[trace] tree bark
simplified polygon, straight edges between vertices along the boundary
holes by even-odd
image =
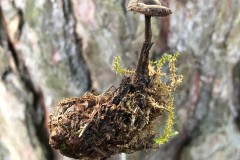
[[[144,37],[144,17],[127,12],[124,7],[128,1],[122,0],[101,1],[87,0],[62,0],[50,1],[44,0],[36,1],[0,0],[0,131],[0,159],[29,160],[40,160],[67,159],[48,146],[48,129],[47,125],[49,113],[53,111],[59,100],[65,97],[80,96],[91,89],[100,94],[112,85],[118,86],[121,79],[112,69],[112,62],[115,56],[120,54],[124,64],[127,68],[135,69]],[[146,159],[146,155],[152,159],[188,160],[207,159],[213,160],[224,159],[238,160],[240,153],[239,145],[240,107],[240,82],[239,69],[240,31],[239,13],[240,5],[239,0],[216,0],[190,1],[179,0],[181,1],[169,1],[169,7],[173,10],[173,14],[162,22],[159,29],[159,20],[153,19],[152,30],[153,42],[155,42],[149,55],[159,60],[162,51],[168,50],[172,52],[180,51],[181,55],[177,62],[178,72],[184,75],[184,81],[182,86],[178,91],[175,97],[176,115],[176,129],[181,133],[157,151],[144,152],[127,155],[127,159]]]

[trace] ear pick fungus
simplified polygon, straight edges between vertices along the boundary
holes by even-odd
[[[176,75],[175,61],[179,53],[172,55],[165,54],[160,60],[155,62],[149,61],[149,51],[153,44],[151,41],[151,16],[167,16],[172,13],[170,9],[162,6],[157,0],[130,0],[127,10],[138,12],[145,15],[145,37],[138,62],[136,71],[124,69],[120,67],[120,57],[116,57],[113,63],[115,71],[123,76],[122,82],[119,87],[111,87],[105,92],[99,95],[88,92],[82,96],[77,98],[68,98],[61,100],[50,117],[49,127],[50,129],[50,138],[49,142],[52,147],[59,150],[63,155],[74,158],[83,159],[105,159],[120,153],[131,153],[146,149],[153,149],[157,148],[162,144],[168,141],[176,132],[172,129],[174,118],[173,94],[176,89],[182,82],[182,76]],[[153,128],[157,122],[162,121],[161,115],[166,113],[168,117],[164,126],[161,122],[160,128],[164,128],[162,133]],[[168,62],[169,70],[168,74],[162,71],[162,66]]]

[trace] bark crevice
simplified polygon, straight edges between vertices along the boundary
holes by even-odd
[[[72,2],[67,0],[62,0],[63,16],[64,14],[65,24],[63,29],[64,31],[64,36],[67,42],[70,38],[75,43],[76,47],[75,49],[76,55],[73,54],[71,50],[71,46],[67,46],[66,48],[68,48],[66,54],[68,54],[69,62],[70,66],[70,70],[73,76],[74,76],[78,79],[75,81],[80,83],[81,79],[79,78],[78,77],[80,72],[84,72],[84,75],[87,76],[87,85],[86,90],[90,90],[92,87],[91,79],[91,75],[85,59],[84,58],[82,51],[82,40],[80,36],[78,34],[76,30],[77,24],[77,20],[74,14]],[[83,69],[78,68],[80,63],[83,68]]]
[[[5,40],[7,43],[8,50],[9,50],[14,61],[15,66],[17,69],[16,73],[19,77],[26,90],[29,94],[32,94],[32,99],[31,103],[30,103],[26,101],[25,103],[26,107],[25,114],[26,118],[25,120],[27,125],[25,126],[27,127],[29,136],[31,137],[30,129],[32,124],[35,131],[36,136],[45,154],[46,159],[51,160],[55,158],[53,151],[48,143],[48,130],[46,125],[46,108],[44,104],[43,97],[44,99],[41,89],[35,85],[28,70],[23,61],[20,57],[21,57],[19,52],[17,50],[14,43],[11,39],[9,35],[9,30],[3,13],[2,6],[0,3],[0,20],[2,25],[1,26],[4,31],[6,39]],[[8,73],[13,71],[12,67],[3,74],[2,75],[2,79],[4,79]],[[18,33],[22,33],[21,32],[24,22],[21,22]],[[17,14],[18,13],[20,17],[23,17],[23,12],[19,10],[18,10]],[[39,113],[39,109],[42,114],[40,116]],[[33,148],[35,144],[32,141],[32,143]]]

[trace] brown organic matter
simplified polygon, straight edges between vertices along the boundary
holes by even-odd
[[[152,128],[153,120],[160,115],[164,110],[163,108],[154,106],[153,101],[162,101],[164,104],[163,97],[156,97],[143,88],[141,90],[133,86],[132,82],[128,83],[129,84],[123,83],[130,80],[129,78],[125,78],[122,84],[116,91],[113,87],[101,95],[95,95],[92,93],[87,93],[79,98],[71,98],[62,100],[57,106],[53,115],[51,116],[49,125],[51,130],[50,143],[53,148],[58,149],[65,155],[73,158],[90,159],[98,159],[107,158],[115,154],[123,152],[128,153],[150,148],[156,148],[154,141],[157,135],[154,133]]]
[[[50,137],[50,143],[53,148],[59,149],[61,153],[69,157],[84,159],[105,159],[119,153],[130,153],[141,150],[157,148],[156,139],[160,135],[153,128],[156,118],[160,117],[165,110],[171,112],[171,120],[168,121],[167,130],[163,136],[163,141],[167,140],[171,131],[173,115],[172,107],[173,103],[173,95],[172,93],[181,81],[181,77],[175,74],[175,70],[174,61],[176,57],[172,56],[167,56],[158,62],[156,66],[149,64],[149,50],[153,44],[151,41],[151,16],[145,14],[145,38],[140,55],[136,71],[130,74],[126,74],[118,88],[112,87],[104,93],[99,96],[89,92],[85,93],[82,97],[76,98],[70,98],[64,99],[59,103],[54,112],[50,117],[49,127],[51,132]],[[164,83],[160,80],[164,73],[161,73],[161,67],[169,59],[170,75],[168,84]]]
[[[49,125],[51,133],[50,136],[50,143],[53,148],[59,149],[61,153],[72,158],[91,159],[101,159],[108,158],[115,154],[122,153],[130,153],[146,149],[153,149],[158,147],[155,140],[159,136],[159,132],[155,131],[153,127],[155,120],[161,116],[164,111],[172,113],[173,97],[172,93],[181,82],[181,76],[177,76],[175,73],[174,59],[172,57],[169,62],[171,76],[168,84],[162,82],[159,78],[164,74],[158,69],[153,69],[151,65],[149,67],[149,78],[152,80],[146,84],[141,78],[137,78],[137,73],[131,74],[123,79],[119,88],[112,87],[104,93],[100,95],[96,95],[92,93],[88,92],[80,98],[70,98],[64,99],[59,103],[54,112],[50,117],[50,121]],[[164,135],[165,139],[168,137],[171,131],[172,121],[168,121],[167,130]],[[141,83],[136,83],[136,79]]]

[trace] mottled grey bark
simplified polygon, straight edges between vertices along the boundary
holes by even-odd
[[[54,1],[40,0],[0,0],[0,7],[0,131],[0,159],[28,160],[65,159],[49,148],[47,125],[48,115],[63,97],[79,96],[88,90],[93,89],[100,93],[112,85],[118,86],[121,78],[112,69],[112,61],[116,55],[121,55],[124,65],[130,68],[135,68],[144,37],[144,17],[126,11],[125,6],[128,1],[122,0],[58,0]],[[154,59],[158,58],[164,51],[171,52],[178,50],[181,54],[178,63],[178,72],[184,75],[184,81],[182,86],[175,95],[176,117],[176,129],[181,133],[157,151],[142,152],[128,155],[127,159],[153,159],[175,160],[173,159],[194,160],[209,159],[213,160],[224,159],[238,160],[240,156],[240,136],[239,132],[240,120],[240,44],[240,0],[212,0],[192,1],[177,0],[169,2],[169,7],[173,10],[173,14],[167,19],[153,19],[153,40],[154,44],[151,55]]]

